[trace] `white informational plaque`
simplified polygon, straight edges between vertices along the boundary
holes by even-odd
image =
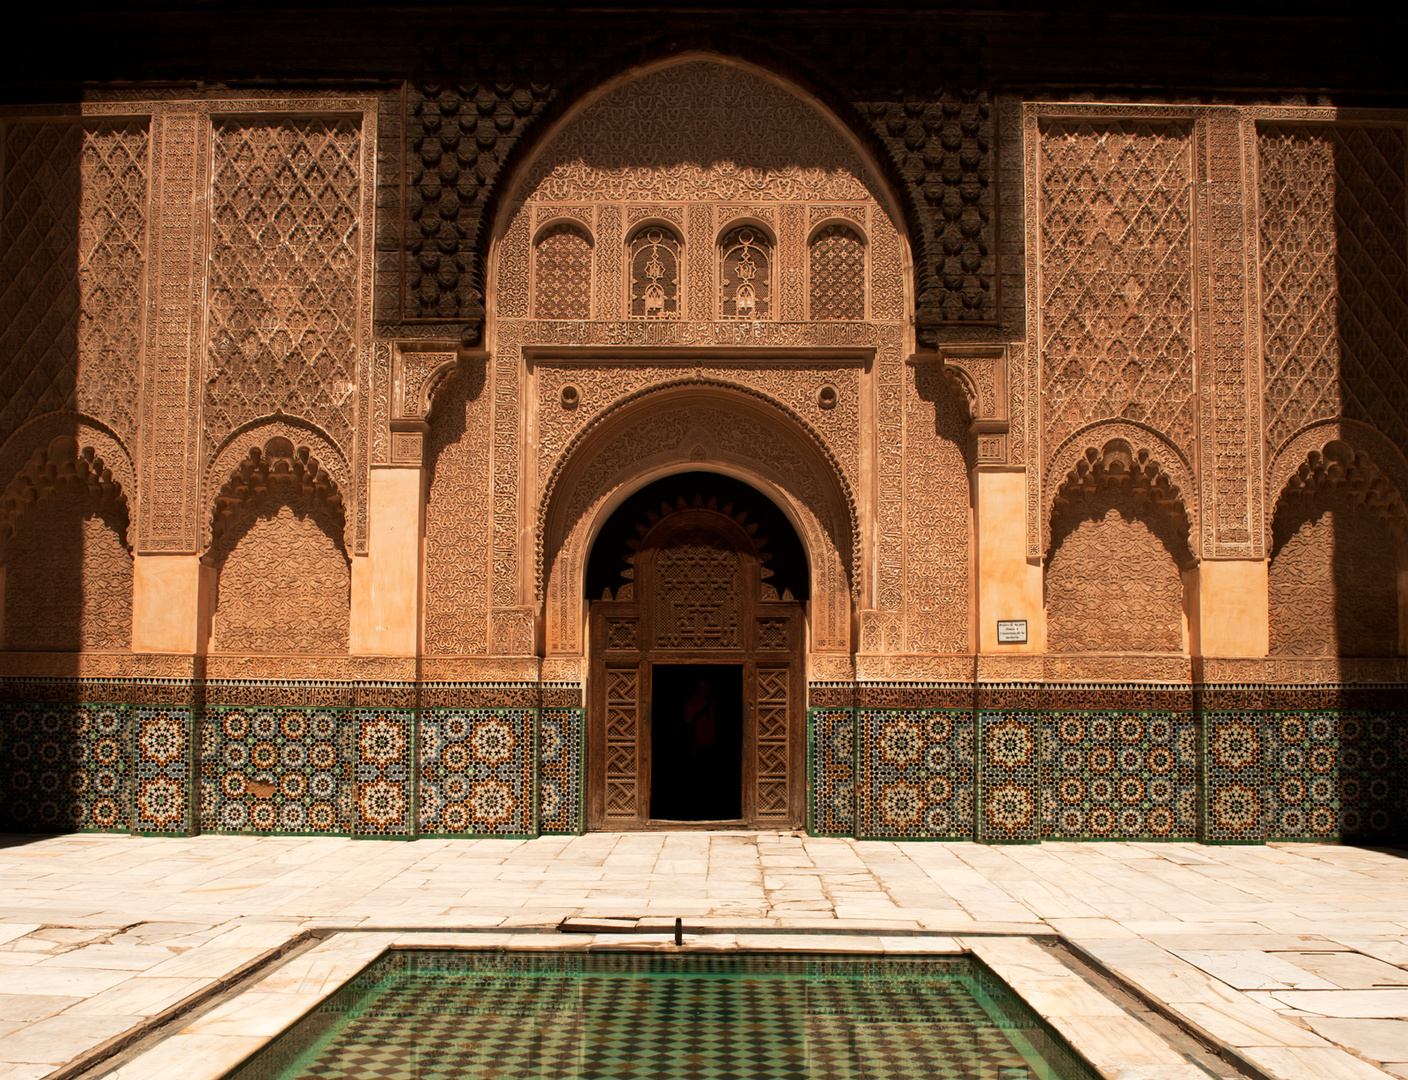
[[[1027,634],[1027,620],[999,620],[997,624],[997,640],[999,644],[1026,644],[1028,639]]]

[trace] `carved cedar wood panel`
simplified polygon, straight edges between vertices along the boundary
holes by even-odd
[[[640,527],[641,539],[632,544],[630,579],[614,598],[592,603],[591,717],[589,723],[589,800],[593,825],[620,828],[640,827],[650,819],[652,764],[650,687],[653,664],[686,661],[740,663],[744,668],[743,818],[752,824],[783,824],[800,818],[801,708],[793,689],[800,669],[801,607],[793,602],[782,603],[763,566],[765,541],[728,508],[696,499],[692,507],[682,499]]]
[[[1079,428],[1104,418],[1144,422],[1164,434],[1188,456],[1193,446],[1195,423],[1193,392],[1192,146],[1186,125],[1156,121],[1053,120],[1040,121],[1039,208],[1040,280],[1039,305],[1045,452],[1048,459]]]
[[[1259,131],[1262,278],[1266,440],[1275,451],[1307,423],[1342,415],[1371,423],[1408,453],[1408,264],[1408,221],[1405,217],[1404,136],[1402,128],[1337,125],[1268,125]]]
[[[77,409],[107,424],[130,446],[134,434],[146,241],[148,134],[146,121],[13,123],[4,128],[3,220],[0,227],[0,443],[27,419],[60,409]]]
[[[215,118],[214,126],[208,343],[209,353],[204,421],[211,450],[239,425],[281,409],[319,424],[350,459],[354,418],[361,261],[361,126],[357,120]]]

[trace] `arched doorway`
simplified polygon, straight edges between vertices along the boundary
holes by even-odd
[[[789,585],[774,582],[767,532],[733,501],[697,494],[690,500],[681,495],[640,516],[638,499],[623,505],[613,521],[635,518],[635,535],[615,594],[608,585],[590,607],[588,705],[588,826],[609,829],[696,826],[792,827],[801,824],[804,812],[804,742],[802,664],[805,630],[803,606]],[[671,478],[670,486],[689,490],[688,478]],[[781,546],[802,549],[793,535]]]

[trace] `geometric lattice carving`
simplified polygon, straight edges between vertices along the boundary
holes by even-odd
[[[727,318],[757,319],[768,318],[771,314],[772,244],[758,228],[746,225],[733,230],[723,238],[720,246],[721,256],[721,316]]]
[[[537,317],[548,319],[588,319],[591,313],[592,279],[592,240],[582,228],[566,223],[559,223],[546,230],[536,243],[535,285]]]
[[[212,447],[241,424],[279,409],[318,423],[345,452],[351,448],[361,259],[360,124],[354,120],[289,119],[269,120],[220,119],[214,125],[214,168],[209,295],[209,354],[204,422]]]
[[[1408,228],[1405,216],[1404,137],[1399,127],[1279,126],[1265,127],[1259,134],[1263,310],[1266,392],[1265,424],[1267,441],[1274,449],[1307,423],[1342,415],[1372,423],[1408,452],[1408,266],[1405,262]]]
[[[697,537],[678,537],[675,543],[658,551],[655,558],[655,637],[658,648],[739,648],[741,643],[739,621],[739,594],[742,587],[739,554],[719,540],[702,535]]]
[[[1332,442],[1321,452],[1313,452],[1281,494],[1273,522],[1269,585],[1271,654],[1310,656],[1391,656],[1399,652],[1399,568],[1408,564],[1408,533],[1402,499],[1364,454],[1357,455],[1344,443]]]
[[[80,125],[66,122],[9,124],[5,127],[2,237],[0,241],[0,443],[28,418],[68,407],[72,402],[79,306],[77,282],[79,199],[83,134]]]
[[[141,333],[146,242],[148,130],[145,120],[86,126],[83,137],[78,255],[80,304],[76,404],[79,410],[108,424],[133,446]]]
[[[1046,574],[1048,649],[1054,651],[1132,652],[1137,651],[1177,652],[1183,650],[1183,589],[1181,572],[1195,565],[1188,543],[1189,521],[1179,494],[1144,451],[1136,456],[1124,440],[1112,440],[1098,455],[1091,451],[1071,473],[1055,498],[1051,528],[1052,540]]]
[[[682,245],[673,231],[651,223],[637,231],[630,241],[630,316],[636,318],[677,318],[680,314],[680,266]]]
[[[1193,318],[1191,145],[1185,127],[1175,124],[1042,120],[1039,192],[1041,337],[1046,449],[1050,455],[1079,427],[1099,419],[1121,418],[1149,424],[1186,452],[1192,448],[1194,428],[1192,340]]]
[[[865,320],[866,277],[865,244],[854,230],[838,223],[824,226],[810,242],[810,319]]]
[[[789,809],[789,748],[788,744],[790,669],[786,667],[770,668],[759,666],[757,670],[756,729],[757,792],[756,813],[760,821],[787,821]]]
[[[607,668],[605,672],[605,814],[607,819],[625,819],[635,823],[638,814],[637,743],[639,683],[637,668]]]
[[[60,438],[47,451],[39,450],[6,492],[4,525],[0,530],[0,555],[6,568],[4,598],[4,648],[21,650],[118,650],[130,647],[133,565],[127,542],[128,518],[126,497],[89,447],[80,455],[73,440]]]
[[[282,436],[270,439],[262,451],[254,447],[218,496],[212,546],[203,560],[219,570],[213,648],[220,652],[346,654],[348,644],[350,613],[350,565],[343,542],[344,518],[341,494],[305,447],[296,449]]]

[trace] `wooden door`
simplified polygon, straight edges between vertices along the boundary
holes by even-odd
[[[652,762],[651,730],[652,674],[655,665],[730,664],[742,667],[742,824],[751,827],[793,827],[803,823],[805,802],[801,659],[805,623],[800,603],[781,599],[767,582],[765,540],[757,539],[744,520],[714,506],[681,504],[644,524],[627,572],[631,579],[613,598],[591,602],[589,632],[588,825],[596,829],[635,829],[661,826],[650,818]]]

